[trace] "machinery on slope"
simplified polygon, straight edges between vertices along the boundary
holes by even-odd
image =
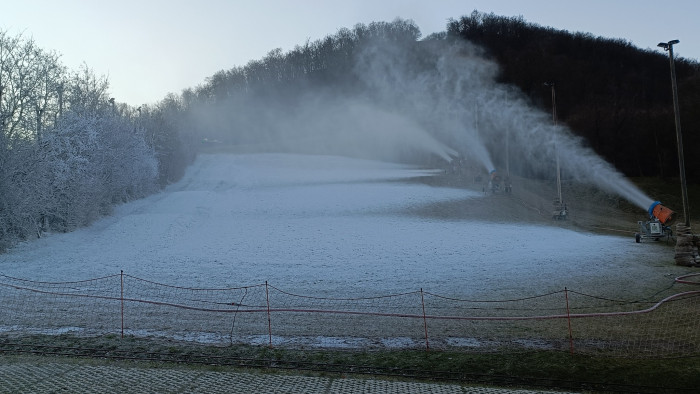
[[[510,183],[510,179],[507,177],[503,178],[495,169],[490,171],[488,183],[483,187],[482,192],[491,192],[492,194],[503,193],[509,194],[512,190],[512,187]]]
[[[638,221],[639,231],[635,233],[635,240],[638,244],[643,240],[649,239],[657,241],[663,238],[670,239],[674,235],[670,226],[673,222],[675,218],[675,212],[664,206],[658,201],[654,201],[650,206],[648,210],[649,220],[645,221]]]

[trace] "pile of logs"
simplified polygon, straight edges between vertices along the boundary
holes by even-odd
[[[682,223],[678,223],[676,226],[676,233],[675,260],[677,265],[686,266],[700,266],[700,256],[698,252],[698,246],[700,243],[699,237],[693,234],[691,228]]]

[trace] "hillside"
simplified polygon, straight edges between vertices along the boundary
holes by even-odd
[[[537,107],[552,113],[552,95],[545,82],[555,84],[557,118],[588,143],[594,150],[626,175],[636,177],[660,176],[677,176],[678,168],[668,54],[658,47],[652,50],[638,48],[623,39],[598,38],[589,33],[571,32],[529,23],[520,17],[506,17],[476,12],[449,22],[446,36],[466,40],[484,48],[487,57],[496,61],[500,68],[499,81],[518,87]],[[696,103],[700,101],[700,63],[679,57],[675,62],[678,85],[681,121],[686,153],[700,150],[700,134],[696,132],[700,126],[700,110]],[[700,161],[687,159],[686,164],[689,179],[700,182]]]
[[[507,295],[525,296],[572,286],[601,295],[617,295],[621,278],[647,281],[655,289],[667,286],[669,272],[681,274],[687,271],[674,265],[672,248],[654,244],[637,245],[631,235],[601,234],[581,230],[582,212],[593,214],[608,226],[628,226],[611,206],[602,211],[579,209],[580,201],[572,201],[572,220],[555,223],[546,213],[552,197],[536,183],[515,181],[512,196],[484,196],[477,184],[454,187],[428,187],[450,181],[450,177],[430,176],[434,171],[396,164],[332,156],[283,154],[201,154],[182,180],[168,187],[164,192],[119,206],[111,216],[103,218],[90,227],[63,234],[53,234],[19,245],[0,257],[3,275],[51,282],[84,279],[123,273],[172,285],[214,288],[259,284],[265,281],[293,293],[351,297],[403,292],[421,287],[452,296],[495,298]],[[642,296],[645,289],[628,289],[626,297]],[[596,262],[596,271],[580,271],[579,266]]]
[[[530,179],[514,176],[512,180],[513,189],[511,194],[487,195],[487,198],[435,203],[423,208],[422,215],[439,218],[457,220],[464,219],[506,223],[527,223],[561,227],[579,231],[603,234],[627,236],[633,243],[634,233],[638,231],[637,221],[648,220],[647,212],[618,196],[602,191],[594,186],[567,181],[563,181],[562,194],[569,210],[568,220],[554,220],[552,216],[552,202],[556,196],[556,185],[552,182]],[[684,217],[679,184],[653,178],[633,179],[638,186],[676,212],[677,222]],[[478,191],[483,191],[483,182],[475,182],[473,174],[454,174],[446,173],[440,176],[416,178],[416,181],[436,186],[444,186],[462,188]],[[699,216],[697,199],[691,199],[691,221]],[[700,192],[698,186],[691,186],[690,192],[691,196],[698,196]]]
[[[624,174],[631,177],[673,177],[678,171],[668,55],[661,50],[642,50],[621,39],[606,39],[586,33],[572,33],[529,23],[520,18],[510,18],[476,12],[451,20],[443,34],[433,34],[421,40],[421,33],[412,21],[376,22],[341,29],[323,39],[298,46],[286,53],[275,49],[262,59],[212,75],[203,85],[182,92],[183,112],[197,114],[190,122],[203,137],[239,144],[253,144],[277,140],[296,133],[300,125],[328,133],[330,124],[345,135],[362,134],[369,126],[357,121],[373,119],[386,123],[381,114],[358,114],[353,111],[358,99],[374,109],[409,117],[423,127],[431,129],[432,137],[453,148],[460,140],[442,129],[470,125],[476,122],[468,112],[478,111],[484,122],[493,121],[501,100],[520,100],[546,114],[552,114],[552,91],[544,83],[554,83],[557,119],[585,144]],[[700,150],[700,134],[692,132],[700,126],[700,110],[694,103],[700,102],[700,64],[689,60],[675,59],[686,152]],[[687,176],[693,182],[700,182],[700,161],[686,160]],[[412,153],[411,161],[424,161],[426,157]],[[500,132],[501,123],[492,130],[481,130],[487,134]],[[519,175],[530,177],[537,174],[523,169]],[[467,43],[460,49],[455,49],[454,43]],[[463,113],[452,112],[451,107],[459,107]],[[451,61],[462,63],[450,70]],[[209,115],[202,123],[202,113]]]
[[[18,68],[7,78],[17,83],[18,88],[4,92],[2,102],[16,101],[10,123],[0,134],[0,204],[0,250],[47,232],[68,231],[88,225],[121,203],[140,198],[179,180],[201,146],[217,143],[286,152],[338,155],[436,168],[455,157],[468,158],[485,171],[500,167],[509,159],[513,178],[522,177],[522,186],[515,186],[526,212],[507,208],[480,216],[546,217],[552,194],[546,191],[556,156],[561,158],[563,171],[579,179],[587,177],[618,185],[629,177],[650,180],[649,192],[680,212],[677,183],[678,165],[667,53],[638,49],[623,40],[602,39],[585,33],[571,33],[528,23],[521,19],[474,13],[450,21],[445,32],[424,38],[413,21],[374,22],[341,29],[323,39],[298,45],[287,54],[276,48],[261,59],[215,73],[200,85],[166,97],[160,103],[133,108],[110,101],[106,83],[87,72],[77,81],[64,112],[61,105],[63,86],[68,86],[69,74],[62,71],[50,84],[51,105],[40,111],[42,92],[30,92],[24,101],[23,70]],[[676,59],[688,180],[691,185],[700,183],[700,161],[691,154],[700,150],[700,67],[697,62]],[[585,211],[601,212],[611,206],[607,221],[623,216],[629,209],[617,198],[568,185],[564,195],[571,208],[571,222],[590,227],[601,221],[577,215]],[[51,57],[22,66],[28,70],[62,69],[57,60]],[[697,188],[691,188],[691,208],[697,197]],[[94,91],[82,92],[80,84],[94,87]],[[44,113],[37,125],[31,114]],[[34,45],[30,40],[18,40],[24,46]],[[96,132],[95,142],[84,136]],[[628,218],[618,224],[625,228]]]

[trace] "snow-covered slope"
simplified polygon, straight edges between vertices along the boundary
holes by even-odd
[[[92,226],[67,234],[55,234],[20,245],[0,257],[0,273],[34,280],[59,281],[91,278],[123,272],[135,276],[175,285],[207,287],[252,285],[267,281],[277,287],[296,293],[352,297],[423,289],[440,294],[500,298],[504,295],[527,295],[568,288],[587,290],[618,288],[618,284],[641,283],[674,271],[674,267],[654,262],[672,258],[664,245],[637,245],[632,238],[579,233],[561,228],[515,223],[489,223],[481,221],[436,219],[411,213],[426,204],[450,200],[466,203],[485,196],[463,189],[431,187],[409,179],[418,176],[430,176],[432,172],[393,164],[337,157],[272,154],[258,155],[218,155],[201,155],[182,181],[154,196],[117,207],[114,215],[100,220]]]

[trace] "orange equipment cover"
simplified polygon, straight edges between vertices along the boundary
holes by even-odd
[[[658,203],[653,209],[652,215],[657,218],[663,224],[669,224],[673,221],[675,212],[664,206]]]

